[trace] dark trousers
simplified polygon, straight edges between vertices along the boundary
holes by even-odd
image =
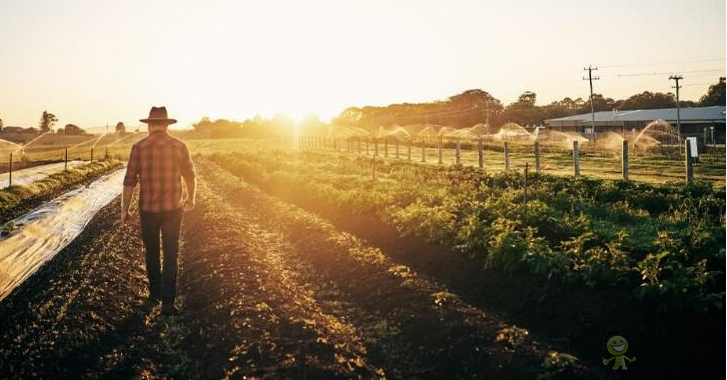
[[[163,212],[140,212],[141,228],[142,239],[145,245],[146,257],[146,264],[151,297],[160,298],[166,304],[173,304],[176,293],[178,246],[183,209]],[[164,254],[163,272],[160,265],[160,235],[161,233],[162,246]]]

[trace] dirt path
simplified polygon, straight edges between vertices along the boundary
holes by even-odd
[[[424,377],[429,378],[475,378],[485,376],[496,378],[534,378],[539,375],[594,378],[594,374],[579,365],[562,365],[569,358],[564,355],[549,357],[548,345],[533,340],[527,331],[511,325],[495,314],[468,304],[443,286],[415,272],[409,267],[392,263],[385,253],[365,243],[353,235],[338,231],[327,221],[268,195],[204,161],[200,166],[202,176],[238,213],[280,236],[291,248],[280,252],[280,262],[296,275],[301,283],[307,283],[321,308],[350,322],[359,329],[373,362],[382,364],[387,377],[396,378]],[[543,367],[555,363],[552,367]]]

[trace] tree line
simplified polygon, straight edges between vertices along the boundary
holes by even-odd
[[[419,124],[425,123],[443,125],[457,128],[470,127],[478,123],[488,122],[494,131],[506,122],[514,122],[524,126],[542,125],[544,120],[591,112],[591,99],[586,99],[569,97],[543,105],[538,105],[536,92],[528,91],[522,93],[515,102],[505,105],[486,91],[479,89],[471,89],[450,97],[445,100],[423,103],[405,103],[382,106],[348,107],[331,120],[331,124],[353,126],[371,130],[383,126]],[[217,138],[256,137],[285,134],[289,134],[291,129],[296,126],[295,122],[283,114],[276,114],[273,118],[267,119],[260,116],[240,122],[226,119],[212,120],[206,116],[194,124],[189,137]],[[597,93],[593,95],[593,107],[595,111],[650,109],[675,107],[676,101],[675,94],[645,91],[617,101]],[[706,94],[697,101],[679,101],[682,107],[725,105],[725,78],[719,78],[719,82],[710,86]],[[311,116],[297,124],[298,128],[306,133],[327,131],[329,124],[323,123],[315,116]]]

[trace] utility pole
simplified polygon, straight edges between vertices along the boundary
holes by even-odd
[[[680,75],[673,75],[668,78],[675,81],[675,86],[672,86],[672,88],[676,88],[676,97],[677,119],[677,132],[678,142],[681,142],[681,135],[680,112],[679,90],[681,87],[678,82],[684,78]]]
[[[593,100],[593,80],[599,80],[600,78],[596,76],[595,78],[592,74],[592,72],[598,70],[597,68],[589,65],[589,67],[582,70],[588,71],[588,78],[583,77],[583,81],[584,80],[588,79],[590,87],[590,99],[591,107],[592,121],[591,119],[592,135],[595,142],[595,132],[596,134],[595,125],[595,114]]]

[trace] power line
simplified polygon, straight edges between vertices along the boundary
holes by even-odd
[[[673,74],[673,70],[672,72],[662,72],[640,73],[618,74],[614,75],[617,77],[628,77],[649,76],[666,75]],[[716,68],[714,69],[698,70],[680,71],[683,73],[702,73],[715,72],[724,71],[724,68]]]
[[[612,68],[633,67],[656,66],[664,65],[679,64],[686,64],[699,63],[714,62],[725,61],[725,57],[713,58],[708,58],[695,60],[681,61],[660,62],[644,63],[624,64],[606,65],[602,65],[601,68]]]

